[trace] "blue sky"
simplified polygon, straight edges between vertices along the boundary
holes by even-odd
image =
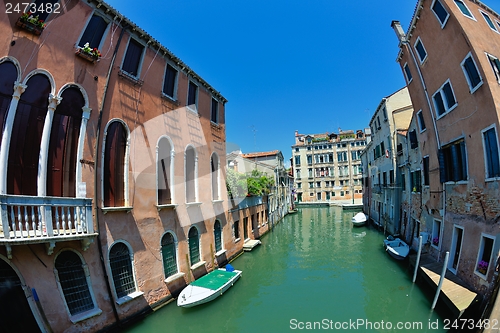
[[[393,20],[399,20],[406,32],[418,0],[347,1],[327,0],[300,1],[296,0],[254,0],[250,1],[230,0],[152,0],[139,2],[131,0],[107,0],[112,6],[151,35],[182,60],[226,98],[226,130],[227,142],[239,146],[244,153],[259,151],[281,150],[286,160],[290,159],[295,130],[307,134],[364,129],[382,98],[404,87],[405,81],[396,59],[398,51],[398,40],[390,25]],[[500,13],[500,0],[484,0],[485,4]]]

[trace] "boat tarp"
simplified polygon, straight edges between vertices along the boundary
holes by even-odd
[[[235,272],[230,272],[222,270],[216,270],[192,282],[191,285],[205,288],[213,290],[217,290],[235,276],[238,274]]]

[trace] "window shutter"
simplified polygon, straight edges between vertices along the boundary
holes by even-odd
[[[445,160],[444,153],[442,149],[439,149],[438,152],[439,171],[440,173],[440,181],[441,183],[445,183],[447,181],[446,176]]]

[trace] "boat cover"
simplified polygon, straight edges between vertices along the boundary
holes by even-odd
[[[205,288],[212,290],[216,290],[221,287],[237,274],[236,272],[230,272],[222,270],[216,270],[192,282],[191,285],[194,286]]]

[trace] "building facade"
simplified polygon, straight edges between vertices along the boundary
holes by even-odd
[[[361,153],[367,145],[367,131],[357,130],[356,132],[352,131],[339,131],[339,133],[330,133],[306,135],[295,132],[295,143],[292,147],[292,164],[294,175],[294,187],[297,202],[311,202],[326,203],[340,201],[347,201],[352,202],[361,200],[363,196],[361,161]]]
[[[488,295],[493,289],[493,276],[498,260],[500,245],[498,228],[500,209],[498,190],[500,183],[500,170],[498,137],[500,109],[500,16],[481,1],[459,0],[420,0],[406,34],[397,20],[392,25],[398,37],[400,50],[397,59],[407,83],[415,113],[421,157],[421,177],[423,185],[420,192],[421,212],[415,217],[432,238],[431,252],[439,262],[449,253],[448,269],[462,279],[481,295]]]
[[[400,179],[399,169],[397,163],[397,133],[407,130],[412,116],[413,110],[407,88],[405,87],[382,99],[372,117],[369,125],[371,130],[371,142],[366,146],[363,167],[369,180],[365,187],[365,193],[366,203],[365,212],[369,214],[371,220],[391,234],[398,234],[400,230],[400,210],[401,204],[400,199],[401,185],[398,180]]]
[[[0,12],[1,49],[0,54],[0,117],[2,132],[0,147],[0,220],[0,262],[3,285],[0,316],[3,328],[9,331],[94,332],[124,322],[169,300],[189,282],[224,263],[242,251],[242,245],[236,242],[227,218],[228,202],[224,180],[225,152],[225,98],[184,63],[156,40],[103,1],[36,1],[38,13],[26,14]]]

